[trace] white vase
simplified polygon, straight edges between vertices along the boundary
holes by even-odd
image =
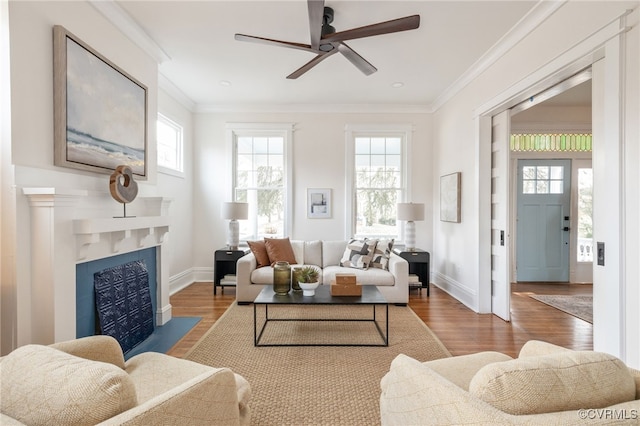
[[[303,291],[303,296],[314,296],[315,294],[315,289],[319,286],[319,282],[309,283],[305,283],[299,282],[299,286]]]

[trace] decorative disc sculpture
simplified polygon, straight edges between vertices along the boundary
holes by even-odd
[[[126,204],[131,202],[136,198],[138,191],[138,186],[133,177],[133,173],[131,167],[124,165],[118,165],[110,177],[110,192],[112,197],[117,201],[123,204],[124,214],[123,212],[123,217],[127,217],[126,212]]]

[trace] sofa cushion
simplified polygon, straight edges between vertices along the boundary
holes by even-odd
[[[626,366],[618,358],[605,353],[586,351],[570,351],[536,357],[527,357],[509,361],[490,364],[480,369],[469,385],[469,392],[482,400],[507,413],[517,415],[546,413],[587,408],[601,408],[620,403],[633,400],[635,396],[635,385],[634,380]]]
[[[305,241],[304,246],[304,258],[303,263],[309,265],[315,265],[322,268],[322,259],[323,255],[322,250],[322,241],[318,240],[313,241]]]
[[[380,239],[376,245],[373,255],[373,257],[370,263],[370,267],[388,270],[388,265],[394,243],[394,239]]]
[[[289,238],[276,239],[274,238],[265,238],[265,244],[269,259],[272,266],[279,261],[285,261],[291,264],[295,264],[296,260],[294,252]]]
[[[351,239],[347,244],[340,263],[340,266],[366,270],[368,269],[374,253],[377,240],[371,239],[357,240],[359,239]]]
[[[335,279],[335,274],[355,274],[357,282],[363,285],[390,286],[395,285],[394,277],[391,272],[375,268],[369,268],[368,270],[356,269],[348,267],[342,267],[337,265],[335,266],[329,266],[323,269],[322,276],[323,283],[330,283]]]
[[[259,241],[247,241],[248,246],[254,255],[256,259],[257,266],[255,267],[260,268],[266,266],[270,266],[271,264],[266,248],[265,242],[263,239],[262,241],[258,240]]]
[[[1,412],[23,423],[33,425],[71,424],[78,425],[92,425],[113,417],[137,405],[137,401],[134,383],[124,370],[112,364],[88,360],[68,354],[50,347],[38,345],[27,345],[17,349],[5,357],[0,364],[2,377],[1,386]]]
[[[326,241],[322,240],[322,266],[323,268],[334,265],[339,265],[346,246],[348,241],[346,240],[334,240]]]

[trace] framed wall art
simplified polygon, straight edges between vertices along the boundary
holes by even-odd
[[[307,218],[331,218],[331,189],[325,189],[309,188],[307,191]]]
[[[61,26],[53,26],[54,62],[54,165],[103,173],[112,173],[118,165],[129,165],[135,175],[147,177],[147,88],[124,71]]]
[[[461,172],[457,172],[446,175],[440,177],[440,221],[453,222],[459,223],[461,220]]]

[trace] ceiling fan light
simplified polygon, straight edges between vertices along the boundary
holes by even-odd
[[[330,43],[325,43],[327,44],[322,44],[319,46],[319,50],[323,52],[329,52],[333,50],[334,48],[334,46]]]

